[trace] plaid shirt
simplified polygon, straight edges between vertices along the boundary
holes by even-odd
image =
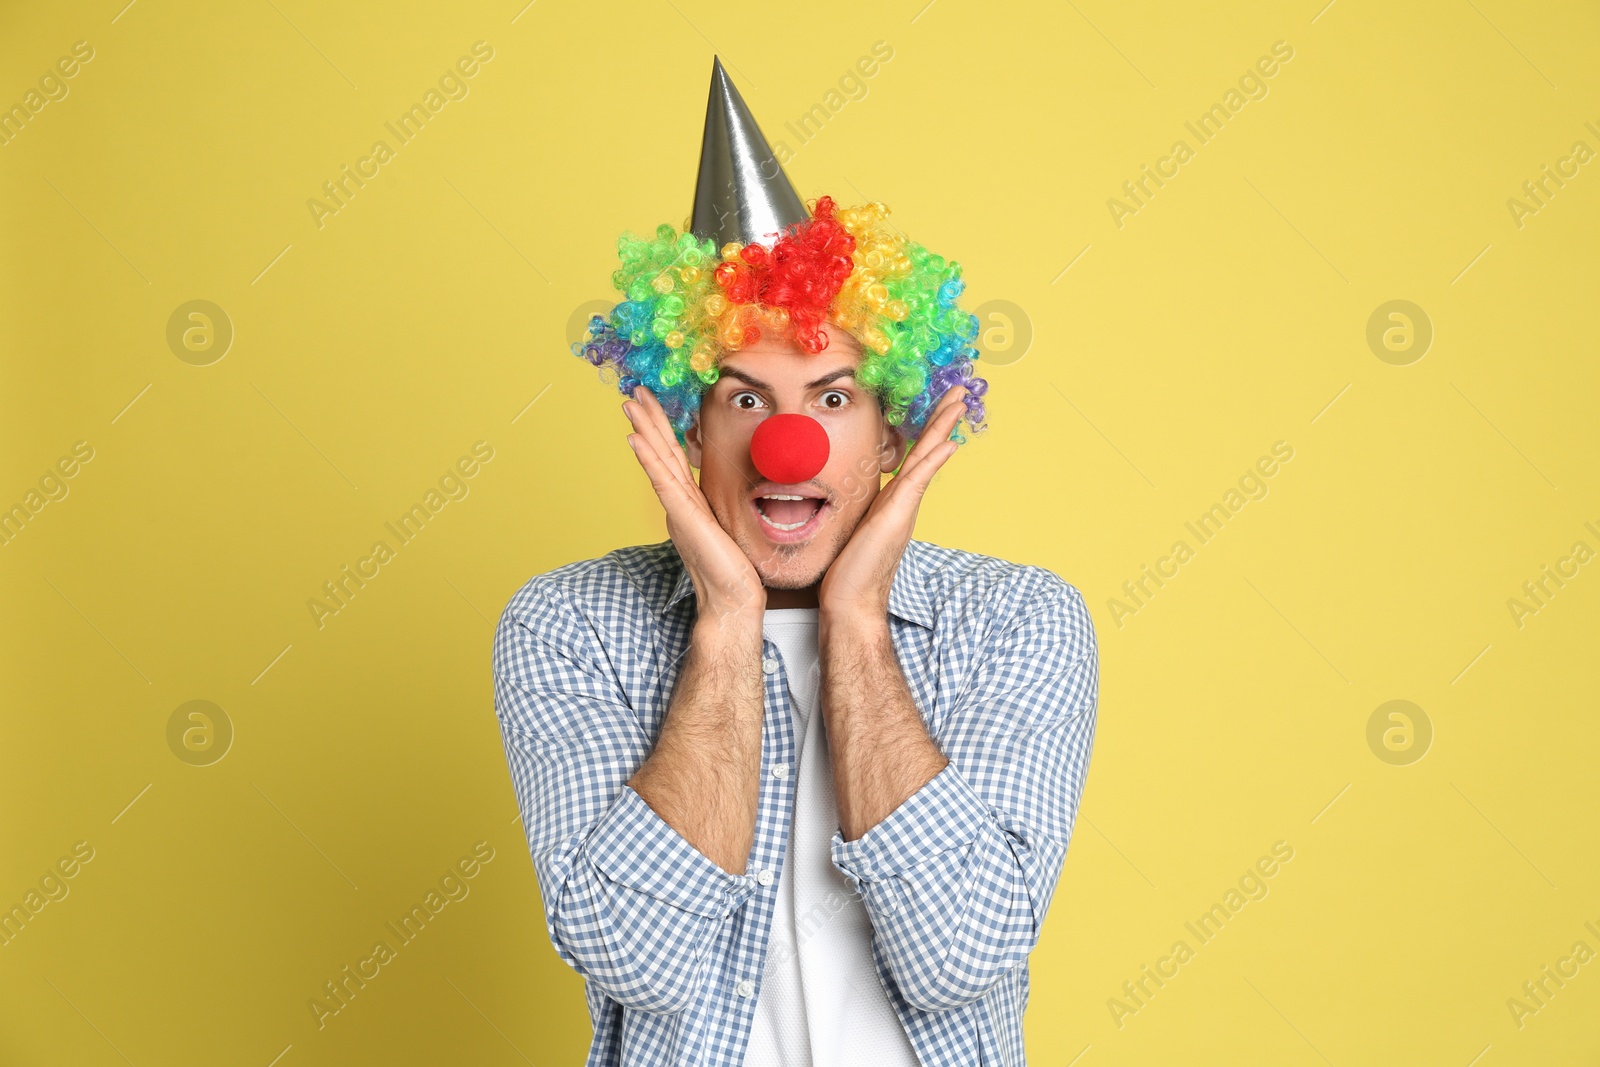
[[[787,672],[774,641],[763,639],[764,712],[758,821],[746,872],[728,873],[681,837],[626,782],[652,752],[697,615],[692,583],[671,541],[621,549],[532,578],[511,599],[499,620],[492,657],[497,715],[543,901],[547,932],[560,958],[584,976],[594,1035],[586,1067],[740,1066],[744,1056],[768,947],[778,880],[760,872],[781,871],[795,804],[795,744]],[[1022,1018],[1029,996],[1028,956],[1038,940],[1071,835],[1093,745],[1097,700],[1097,644],[1090,616],[1079,591],[1050,571],[912,539],[891,583],[889,621],[895,651],[916,706],[949,765],[856,841],[831,838],[831,860],[861,896],[875,931],[872,948],[877,974],[923,1066],[1025,1063]]]

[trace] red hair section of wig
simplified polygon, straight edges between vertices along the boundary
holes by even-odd
[[[819,198],[812,217],[781,234],[770,250],[759,244],[744,245],[735,258],[723,261],[715,270],[715,280],[728,300],[735,304],[753,304],[787,310],[795,341],[807,352],[816,353],[827,347],[828,337],[820,328],[833,301],[852,272],[855,239],[834,217],[835,202],[829,197]]]

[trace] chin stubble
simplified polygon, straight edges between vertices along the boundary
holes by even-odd
[[[828,557],[828,563],[823,565],[813,574],[804,578],[796,578],[789,574],[790,564],[816,545],[816,539],[802,544],[773,544],[762,539],[753,545],[749,534],[741,527],[736,525],[732,538],[748,559],[758,559],[758,550],[768,554],[762,564],[754,564],[765,586],[772,589],[793,590],[809,588],[820,583],[828,568],[849,540],[852,530],[840,529],[834,532],[834,543]],[[726,531],[730,524],[714,505],[712,510]],[[764,569],[776,569],[776,574],[763,573]]]

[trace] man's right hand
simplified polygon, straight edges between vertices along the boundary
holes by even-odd
[[[627,439],[664,507],[668,532],[693,581],[701,619],[733,613],[760,618],[766,603],[766,591],[757,571],[739,546],[721,526],[693,476],[692,470],[662,407],[647,387],[640,385],[622,406],[635,431]]]
[[[759,797],[764,703],[761,664],[766,593],[756,569],[718,521],[700,489],[662,407],[642,384],[622,407],[636,430],[627,438],[664,506],[668,532],[695,586],[699,612],[672,699],[652,752],[627,782],[667,824],[725,871],[736,875],[745,871],[754,839]]]

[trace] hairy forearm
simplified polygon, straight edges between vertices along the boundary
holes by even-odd
[[[690,646],[653,752],[628,782],[657,814],[693,846],[729,873],[743,874],[753,844],[759,795],[762,727],[764,715],[761,617],[749,617],[721,615],[705,617],[694,625]]]
[[[832,617],[819,615],[819,645],[822,661],[822,703],[842,837],[853,842],[884,819],[949,763],[929,734],[908,688],[894,650],[887,618]]]

